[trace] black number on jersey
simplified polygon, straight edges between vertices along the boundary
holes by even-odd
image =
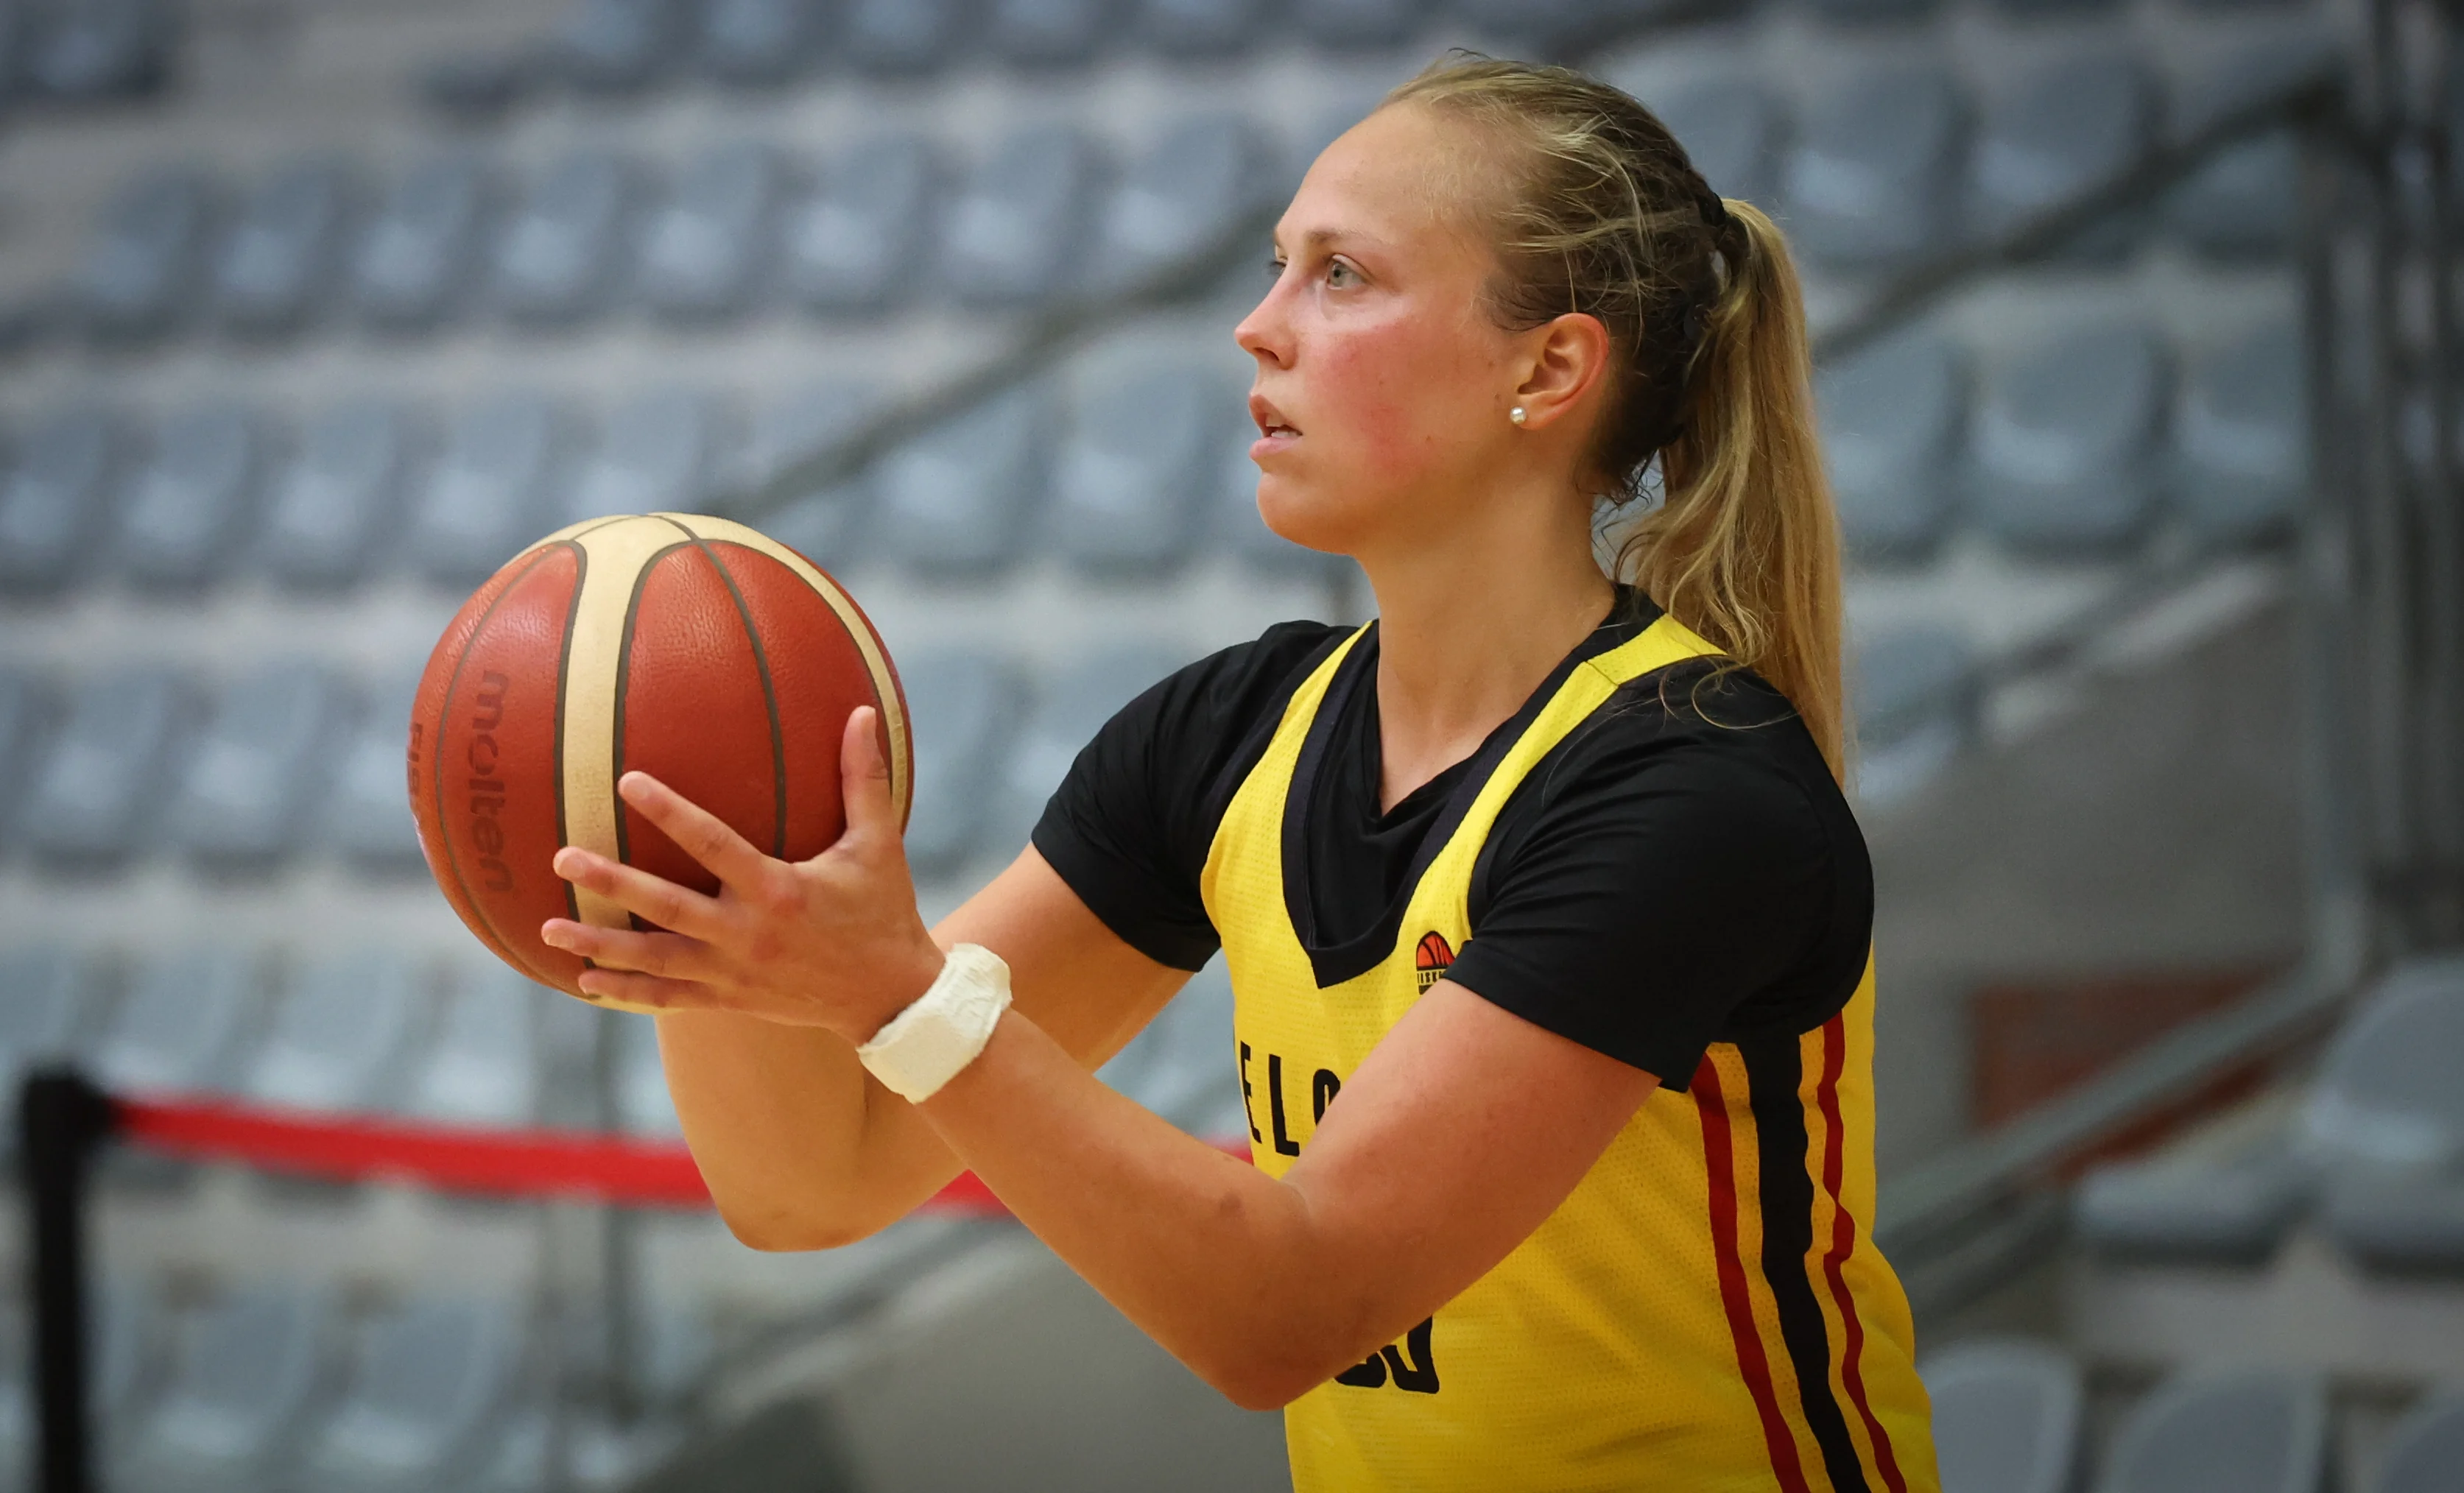
[[[1432,1349],[1434,1317],[1410,1329],[1400,1350],[1391,1343],[1359,1364],[1337,1374],[1334,1382],[1352,1387],[1376,1389],[1391,1383],[1397,1388],[1409,1393],[1436,1394],[1441,1387]]]

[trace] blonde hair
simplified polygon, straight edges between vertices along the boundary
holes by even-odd
[[[1505,151],[1501,169],[1465,179],[1505,182],[1506,200],[1469,205],[1494,224],[1500,273],[1489,287],[1490,312],[1503,326],[1523,331],[1573,311],[1599,318],[1616,348],[1616,382],[1593,449],[1591,480],[1619,504],[1642,499],[1656,462],[1661,500],[1635,520],[1619,548],[1616,568],[1666,611],[1782,692],[1802,718],[1837,778],[1844,781],[1847,735],[1841,656],[1841,582],[1837,522],[1818,452],[1801,292],[1782,233],[1759,209],[1714,193],[1661,121],[1623,91],[1566,69],[1457,54],[1397,88],[1385,102],[1421,104],[1476,124]]]

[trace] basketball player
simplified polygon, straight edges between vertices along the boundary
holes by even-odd
[[[640,773],[621,791],[723,881],[709,898],[569,847],[558,870],[668,932],[546,924],[548,942],[596,960],[588,992],[659,1006],[663,1055],[686,1135],[731,1226],[757,1248],[835,1246],[897,1220],[966,1167],[1129,1318],[1238,1404],[1284,1408],[1296,1486],[1313,1490],[1933,1490],[1937,1480],[1904,1295],[1873,1246],[1871,868],[1844,797],[1838,543],[1812,428],[1803,312],[1782,238],[1761,211],[1713,193],[1658,121],[1623,93],[1563,70],[1458,58],[1414,79],[1319,157],[1276,231],[1273,285],[1235,335],[1254,359],[1261,509],[1279,534],[1359,562],[1377,601],[1371,626],[1282,626],[1174,674],[1124,709],[1082,754],[1016,864],[931,933],[919,920],[869,712],[856,712],[842,744],[849,829],[835,848],[801,866],[775,862]],[[1253,1166],[1185,1135],[1091,1077],[1219,948],[1229,964]],[[1611,582],[1595,555],[1595,498],[1646,503]]]

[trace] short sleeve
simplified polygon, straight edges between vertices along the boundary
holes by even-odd
[[[1160,963],[1193,972],[1202,967],[1221,945],[1199,893],[1199,879],[1232,786],[1254,761],[1298,678],[1344,630],[1316,623],[1287,623],[1269,629],[1257,640],[1217,652],[1168,676],[1119,711],[1079,754],[1032,831],[1034,847],[1099,919],[1125,941]]]
[[[1812,1030],[1844,1004],[1861,976],[1872,918],[1871,872],[1860,834],[1804,728],[1792,714],[1740,729],[1677,721],[1646,709],[1610,719],[1531,776],[1492,839],[1484,894],[1475,898],[1471,934],[1448,977],[1496,1005],[1684,1089],[1711,1043],[1764,1029]]]

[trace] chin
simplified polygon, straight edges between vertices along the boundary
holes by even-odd
[[[1261,476],[1258,494],[1258,509],[1266,527],[1277,536],[1306,548],[1331,554],[1349,554],[1362,515],[1356,512],[1358,505],[1333,497],[1313,484],[1304,484],[1270,472]]]

